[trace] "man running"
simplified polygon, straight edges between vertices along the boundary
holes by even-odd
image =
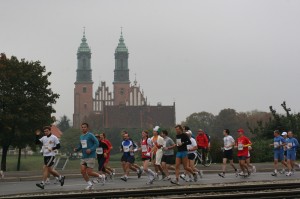
[[[60,148],[60,143],[57,137],[51,133],[51,128],[50,126],[44,126],[43,130],[45,134],[46,135],[40,138],[40,131],[36,131],[36,139],[35,143],[38,144],[42,144],[43,154],[44,158],[43,175],[42,181],[41,183],[37,183],[36,186],[42,189],[44,189],[45,185],[45,183],[49,175],[51,174],[54,176],[59,178],[59,181],[62,187],[64,184],[65,176],[60,175],[52,166],[54,165],[55,155],[57,154],[53,151]]]
[[[154,163],[155,169],[157,175],[156,176],[156,180],[160,179],[159,178],[158,175],[158,171],[160,171],[162,175],[162,179],[164,179],[166,176],[162,168],[161,163],[162,158],[163,154],[163,150],[162,150],[164,142],[164,139],[158,134],[162,131],[161,130],[159,126],[156,126],[153,130],[153,136],[151,139],[153,147],[151,151],[153,155],[153,160],[152,162]]]
[[[246,160],[248,156],[249,149],[248,147],[252,145],[251,141],[244,135],[244,130],[242,129],[238,129],[238,136],[239,136],[237,140],[235,148],[239,149],[238,150],[238,154],[237,154],[241,171],[243,172],[239,175],[246,177],[250,175],[251,174],[249,170],[247,165]]]
[[[87,188],[86,186],[85,190],[91,190],[93,189],[93,185],[89,178],[89,176],[96,177],[98,177],[100,182],[101,181],[106,177],[93,171],[94,165],[95,167],[96,154],[96,150],[99,145],[99,142],[95,136],[90,132],[89,131],[89,125],[86,123],[82,123],[81,126],[82,134],[80,137],[80,142],[77,148],[74,148],[74,152],[77,152],[82,151],[81,169],[81,173],[84,179],[87,183]]]
[[[121,152],[123,152],[123,154],[121,160],[124,173],[124,174],[120,179],[126,182],[127,182],[130,169],[134,163],[135,161],[134,152],[137,151],[137,147],[134,142],[130,139],[128,133],[124,133],[123,135],[123,139],[124,139],[121,144]],[[137,172],[139,171],[137,170],[136,170]]]
[[[235,141],[233,137],[230,134],[230,133],[229,129],[224,129],[223,131],[224,139],[223,137],[224,144],[222,148],[223,152],[223,160],[222,169],[222,173],[219,173],[218,175],[223,178],[225,177],[226,168],[227,160],[229,160],[231,166],[234,170],[237,177],[238,176],[238,172],[236,167],[235,166],[233,162],[233,149],[232,149],[235,145]]]
[[[299,144],[299,143],[297,139],[293,137],[293,132],[291,131],[288,132],[287,147],[287,162],[288,170],[289,170],[286,174],[286,176],[291,176],[294,168],[294,163],[296,159],[296,149],[298,148]]]
[[[191,142],[189,138],[186,133],[183,133],[183,129],[181,125],[177,125],[176,127],[175,125],[176,135],[176,143],[177,147],[176,160],[176,165],[175,170],[176,178],[174,181],[172,178],[171,183],[174,184],[179,185],[179,179],[180,165],[183,164],[184,169],[188,172],[192,173],[194,178],[195,183],[197,180],[197,174],[189,167],[188,166],[188,154],[187,145],[191,144]]]
[[[163,148],[162,167],[166,176],[163,180],[171,180],[171,179],[169,175],[169,169],[175,170],[174,166],[173,166],[175,163],[174,149],[176,146],[176,145],[173,140],[169,137],[168,136],[168,132],[169,131],[163,130],[161,134],[164,140]]]
[[[287,166],[287,165],[284,160],[284,149],[283,149],[286,144],[286,143],[285,139],[281,136],[279,130],[275,130],[274,133],[274,143],[269,145],[274,147],[274,172],[270,175],[275,176],[277,176],[278,172],[278,161],[282,161],[281,162],[285,169]]]

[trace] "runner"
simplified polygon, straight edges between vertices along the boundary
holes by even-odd
[[[192,133],[189,129],[186,133],[188,136],[191,142],[191,144],[189,145],[187,145],[188,153],[188,165],[193,171],[193,173],[188,173],[189,179],[185,181],[189,182],[193,182],[191,175],[191,174],[195,173],[199,174],[200,178],[202,178],[202,171],[198,170],[195,166],[196,152],[198,148],[197,145],[196,140],[192,137]]]
[[[269,145],[274,147],[274,172],[270,175],[275,176],[277,176],[278,172],[278,161],[282,161],[281,162],[285,169],[287,166],[287,165],[284,160],[284,149],[283,149],[286,144],[286,143],[285,139],[281,136],[279,130],[275,130],[274,133],[274,143]]]
[[[247,165],[246,160],[249,155],[248,152],[249,152],[249,148],[248,147],[252,145],[251,141],[244,135],[244,130],[242,129],[238,129],[238,136],[239,136],[237,140],[235,148],[239,149],[238,150],[238,154],[237,154],[239,161],[240,168],[242,172],[241,171],[240,175],[246,177],[250,175],[251,174],[249,170]]]
[[[86,186],[85,190],[91,190],[93,189],[93,185],[89,178],[89,176],[95,177],[99,177],[99,181],[105,180],[105,176],[100,174],[93,171],[93,169],[95,165],[96,153],[96,149],[99,145],[99,142],[95,136],[90,132],[89,131],[89,125],[86,123],[82,123],[81,126],[82,134],[80,137],[80,142],[77,148],[74,148],[74,152],[77,152],[82,151],[81,169],[81,173],[84,179],[87,183],[87,188]]]
[[[233,148],[235,144],[235,140],[234,139],[230,134],[230,133],[229,129],[224,129],[223,131],[224,139],[223,137],[224,144],[223,148],[222,146],[223,156],[222,173],[219,173],[218,175],[223,178],[225,177],[226,168],[227,160],[229,160],[231,166],[234,170],[237,177],[238,175],[238,171],[233,162]]]
[[[287,145],[286,145],[283,147],[284,151],[284,161],[287,166],[287,158],[286,160],[287,156]],[[287,136],[287,132],[282,132],[281,136],[284,138],[285,142],[287,142],[288,137]],[[286,172],[285,168],[284,168],[278,173],[283,174],[287,173]]]
[[[293,137],[293,132],[291,131],[288,132],[287,147],[287,159],[288,173],[287,171],[286,176],[291,176],[294,168],[294,162],[296,159],[296,149],[298,148],[299,144],[298,140],[297,139]]]
[[[198,131],[198,135],[196,137],[197,144],[198,148],[198,150],[202,155],[202,162],[203,166],[205,164],[206,156],[209,144],[208,136],[205,133],[202,129],[199,129]]]
[[[42,181],[41,183],[37,183],[36,186],[42,189],[44,189],[46,184],[45,183],[50,173],[54,176],[59,178],[60,185],[63,186],[64,184],[65,176],[60,175],[53,167],[56,153],[53,151],[60,148],[60,143],[57,137],[51,133],[51,128],[50,126],[46,126],[43,129],[43,130],[45,134],[46,135],[40,138],[40,131],[36,131],[36,138],[35,143],[38,144],[42,144],[43,154],[44,158],[43,175]]]
[[[100,140],[105,143],[108,147],[108,148],[104,150],[104,153],[108,154],[107,155],[106,159],[104,164],[105,172],[106,173],[110,176],[110,179],[113,179],[113,177],[115,174],[115,170],[111,168],[108,166],[110,157],[110,152],[113,148],[113,147],[110,141],[106,138],[106,134],[104,133],[100,133]]]
[[[171,182],[173,184],[179,185],[179,179],[180,165],[183,164],[184,169],[188,172],[192,173],[194,177],[194,180],[196,183],[197,179],[197,175],[188,165],[188,157],[187,159],[188,154],[187,145],[191,144],[191,142],[189,138],[186,134],[187,133],[183,133],[183,129],[181,125],[177,125],[175,128],[176,132],[176,140],[177,150],[178,150],[176,154],[176,165],[175,169],[176,179],[172,179]]]
[[[144,130],[142,133],[141,148],[139,150],[141,151],[143,164],[143,169],[144,171],[147,175],[149,179],[149,181],[145,184],[153,184],[154,179],[155,177],[155,173],[149,168],[148,167],[151,160],[151,147],[150,149],[151,144],[151,140],[148,136],[148,131]]]
[[[96,149],[96,154],[98,162],[98,170],[100,174],[103,174],[106,172],[104,165],[108,156],[107,155],[107,151],[109,147],[106,143],[101,140],[101,136],[99,134],[95,134],[95,136],[98,140],[99,144],[97,148]],[[102,184],[105,184],[105,177],[101,178],[101,182],[99,177],[95,180],[93,180],[93,183],[98,183],[102,182]],[[101,175],[103,176],[105,175]]]
[[[156,180],[160,179],[159,178],[158,171],[160,171],[162,175],[162,179],[164,179],[166,176],[163,170],[161,165],[161,161],[163,154],[162,147],[163,149],[164,139],[158,134],[162,131],[161,130],[159,126],[156,126],[153,130],[153,136],[151,139],[153,147],[151,151],[153,160],[151,161],[154,163],[156,174]]]
[[[176,145],[173,140],[169,137],[168,136],[168,131],[164,130],[163,130],[161,134],[164,140],[163,151],[162,163],[162,167],[166,176],[167,177],[163,178],[164,181],[168,180],[172,180],[171,179],[169,175],[169,169],[174,170],[175,170],[174,166],[173,166],[175,163],[174,149],[176,146]]]
[[[125,174],[121,177],[121,181],[122,180],[126,182],[128,179],[128,178],[130,167],[132,167],[132,163],[133,165],[135,160],[134,153],[136,150],[137,152],[137,147],[133,141],[131,140],[130,139],[128,133],[124,133],[124,139],[121,144],[121,152],[123,152],[123,155],[121,159],[123,169],[124,173]],[[138,170],[137,171],[138,173]]]

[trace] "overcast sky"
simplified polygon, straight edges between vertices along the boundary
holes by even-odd
[[[97,0],[0,0],[1,11],[0,16],[0,52],[34,61],[39,60],[52,72],[51,80],[53,91],[61,95],[55,107],[57,118],[65,114],[72,120],[73,108],[73,93],[77,63],[76,53],[81,41],[84,26],[86,29],[87,42],[91,47],[94,90],[100,81],[107,81],[112,92],[114,61],[114,53],[120,34],[120,27],[124,26],[123,33],[130,54],[129,58],[130,78],[134,82],[134,73],[152,106],[160,102],[164,105],[169,105],[176,101],[176,114],[178,123],[194,112],[208,111],[217,114],[223,108],[233,108],[239,111],[250,111],[256,109],[266,111],[271,104],[279,111],[280,105],[284,99],[294,112],[300,111],[300,94],[299,90],[300,76],[300,1],[296,0],[205,0],[109,0],[105,1]]]

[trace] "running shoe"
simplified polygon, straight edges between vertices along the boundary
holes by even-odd
[[[114,171],[112,171],[112,175],[115,176],[115,169],[111,169]]]
[[[180,177],[182,180],[185,180],[185,174],[181,174]]]
[[[159,175],[156,173],[155,172],[154,179],[155,180],[159,180]]]
[[[164,179],[163,177],[163,181],[168,181],[172,179],[168,176],[167,175]]]
[[[170,180],[171,184],[180,185],[178,181],[176,180],[171,180],[171,182]]]
[[[277,176],[277,172],[274,172],[270,175],[276,177]]]
[[[194,178],[194,182],[197,182],[198,180],[198,178],[197,173],[194,173],[193,176]]]
[[[42,189],[44,189],[45,185],[42,183],[37,183],[36,186]]]
[[[238,177],[239,175],[239,173],[237,169],[235,172],[235,176]]]
[[[190,178],[184,180],[187,182],[192,182],[194,181]]]
[[[91,185],[93,184],[89,185],[84,189],[87,190],[93,190],[93,185]]]
[[[58,184],[60,182],[58,177],[55,177],[55,179],[54,184]]]
[[[287,171],[286,176],[291,176],[292,174],[292,172],[288,172]]]
[[[51,183],[50,184],[50,179],[48,177],[45,182],[45,185],[50,185]]]
[[[200,170],[198,173],[200,178],[203,178],[203,170]]]
[[[123,175],[120,179],[126,182],[127,182],[128,177],[124,176]]]
[[[63,186],[64,185],[65,177],[66,176],[61,176],[59,180],[61,186]]]
[[[225,174],[223,173],[219,173],[218,175],[223,178],[225,178]]]
[[[141,176],[143,172],[141,169],[142,168],[139,168],[137,174],[139,179],[140,177],[141,179]]]
[[[149,180],[146,184],[148,185],[152,185],[154,181],[154,177],[151,176]]]
[[[255,173],[256,173],[256,167],[254,165],[252,168],[252,172]]]
[[[283,170],[279,171],[280,174],[285,174],[286,170],[285,172],[285,169],[281,169]]]

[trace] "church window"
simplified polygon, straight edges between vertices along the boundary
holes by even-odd
[[[86,93],[87,92],[87,88],[85,87],[83,87],[83,93]]]

